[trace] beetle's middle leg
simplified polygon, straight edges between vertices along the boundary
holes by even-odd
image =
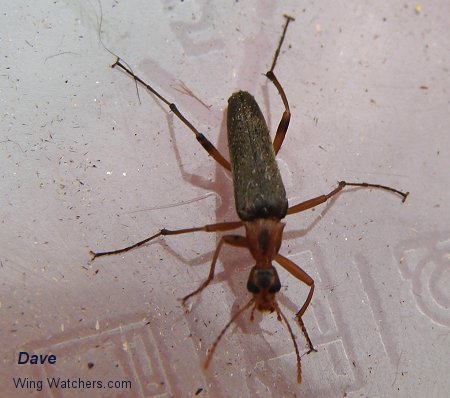
[[[165,236],[186,234],[196,232],[213,232],[226,231],[239,228],[243,225],[243,221],[238,221],[234,222],[228,222],[212,224],[208,224],[201,227],[186,228],[182,229],[174,230],[169,230],[165,228],[162,229],[157,233],[145,239],[124,248],[101,252],[90,251],[91,261],[98,257],[118,254],[126,252],[143,245],[161,236]]]

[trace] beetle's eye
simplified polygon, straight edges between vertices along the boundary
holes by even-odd
[[[272,293],[276,293],[280,291],[281,289],[281,284],[278,278],[274,282],[269,289],[269,292]]]
[[[247,287],[248,291],[252,293],[256,294],[260,292],[260,289],[250,280],[248,280]]]

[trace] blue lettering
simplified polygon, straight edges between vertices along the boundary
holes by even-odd
[[[29,354],[26,352],[20,352],[19,355],[18,360],[18,364],[26,364],[28,362],[29,358]],[[24,356],[24,360],[23,358]]]
[[[56,364],[56,356],[52,354],[50,355],[45,355],[39,354],[41,355],[33,354],[31,355],[27,352],[20,352],[18,358],[18,363],[19,365],[26,364],[28,363],[33,365],[40,364],[42,365],[46,363],[46,362],[50,364]]]

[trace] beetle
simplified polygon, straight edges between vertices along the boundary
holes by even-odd
[[[92,260],[98,257],[126,252],[140,246],[161,236],[178,235],[196,232],[218,232],[229,231],[244,227],[246,235],[228,234],[221,236],[213,256],[208,277],[198,288],[182,299],[183,305],[189,299],[204,290],[214,278],[215,268],[221,249],[225,244],[249,250],[255,262],[250,272],[247,283],[247,290],[253,295],[247,304],[234,314],[219,334],[209,351],[204,367],[208,367],[218,343],[228,328],[243,312],[252,307],[250,318],[253,321],[255,309],[262,312],[275,312],[279,321],[284,321],[292,339],[297,360],[297,380],[300,384],[302,379],[300,355],[296,339],[288,320],[277,303],[276,294],[281,290],[281,283],[273,262],[278,263],[292,275],[309,287],[307,298],[295,316],[297,322],[307,342],[309,353],[315,350],[302,319],[303,315],[310,304],[314,291],[314,280],[300,267],[279,252],[281,245],[285,225],[282,221],[286,216],[302,212],[320,205],[343,190],[347,186],[382,189],[401,195],[403,203],[409,194],[385,185],[342,181],[330,192],[289,207],[284,185],[276,161],[276,156],[282,145],[290,123],[291,113],[285,91],[274,74],[274,70],[289,24],[295,18],[285,15],[286,22],[274,56],[271,68],[265,75],[276,88],[285,108],[273,141],[263,115],[254,97],[246,91],[237,91],[228,100],[227,126],[229,162],[219,151],[179,110],[176,105],[168,100],[150,85],[137,76],[118,58],[112,67],[119,67],[168,106],[181,122],[191,130],[198,141],[211,157],[232,174],[236,211],[241,221],[224,222],[189,228],[173,230],[163,228],[157,233],[143,240],[125,248],[102,252],[90,252]]]

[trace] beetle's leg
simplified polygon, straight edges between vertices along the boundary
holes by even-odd
[[[212,280],[214,276],[215,271],[215,267],[220,251],[222,247],[225,243],[232,245],[232,246],[247,247],[247,241],[245,237],[237,235],[226,235],[221,237],[217,246],[211,263],[210,270],[208,277],[196,290],[186,296],[182,300],[183,304],[185,304],[186,300],[195,295],[199,293],[208,286],[208,285]]]
[[[186,118],[178,109],[175,103],[171,103],[151,86],[145,82],[139,77],[134,74],[131,70],[121,63],[118,57],[116,61],[112,66],[113,68],[117,66],[123,70],[134,79],[145,87],[149,91],[155,95],[169,107],[170,109],[178,118],[184,124],[195,134],[197,140],[208,153],[211,156],[222,166],[227,170],[231,170],[230,164],[210,141],[191,124]]]
[[[285,93],[281,85],[272,71],[270,71],[265,74],[275,85],[282,99],[285,109],[279,124],[277,130],[273,143],[273,147],[276,155],[278,153],[281,147],[287,132],[289,125],[291,114],[287,98]]]
[[[277,130],[273,143],[274,150],[276,155],[280,149],[283,142],[288,129],[291,116],[291,114],[288,102],[287,97],[281,85],[273,72],[284,40],[287,28],[290,22],[295,19],[285,14],[286,22],[284,27],[283,32],[276,50],[271,68],[266,74],[266,76],[269,80],[273,82],[278,91],[278,92],[282,99],[285,109],[283,115],[279,124]]]
[[[169,230],[164,228],[157,233],[145,239],[130,246],[120,249],[102,252],[96,252],[90,251],[91,261],[98,257],[123,253],[140,246],[150,241],[155,239],[160,236],[175,235],[183,234],[201,231],[206,232],[210,232],[225,231],[240,228],[243,224],[242,220],[235,222],[226,222],[222,223],[210,224],[200,227],[189,228],[176,230]]]
[[[293,262],[287,258],[277,253],[275,260],[292,275],[310,287],[310,290],[306,300],[301,308],[296,314],[296,319],[304,335],[308,345],[309,349],[308,353],[313,351],[317,351],[314,347],[303,322],[302,317],[304,313],[308,307],[311,301],[314,291],[314,280],[301,268]]]
[[[338,187],[329,193],[325,195],[321,195],[311,199],[290,207],[287,212],[288,215],[298,213],[307,210],[323,203],[341,191],[344,187],[349,186],[353,186],[367,188],[377,188],[382,189],[393,192],[399,195],[403,198],[401,202],[404,202],[409,194],[409,192],[405,193],[396,189],[386,186],[377,184],[361,183],[351,183],[344,181],[340,181]]]

